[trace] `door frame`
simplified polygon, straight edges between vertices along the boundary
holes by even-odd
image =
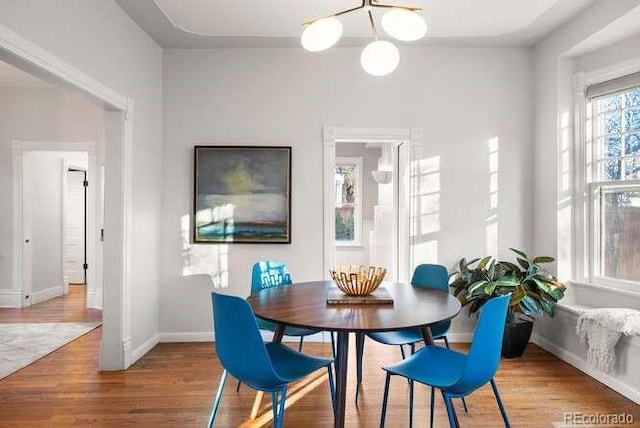
[[[132,189],[133,175],[132,171],[133,119],[134,105],[132,99],[119,93],[104,85],[62,59],[23,37],[5,25],[0,24],[0,59],[28,73],[55,84],[64,86],[87,96],[105,109],[105,136],[103,149],[105,169],[104,220],[106,234],[104,244],[104,293],[102,338],[100,348],[100,369],[105,370],[123,370],[133,363],[131,344],[131,301]],[[16,280],[14,263],[13,291],[20,289]]]
[[[393,235],[397,237],[392,244],[397,255],[397,282],[408,282],[410,275],[410,241],[409,237],[410,223],[410,162],[412,158],[413,148],[420,145],[423,133],[421,128],[416,127],[406,128],[362,128],[325,126],[323,130],[323,218],[324,225],[323,231],[323,262],[325,279],[329,279],[329,270],[334,266],[335,254],[335,222],[333,206],[334,196],[333,176],[336,156],[335,151],[336,143],[391,143],[398,149],[396,175],[398,186],[394,195],[395,216],[396,220]]]

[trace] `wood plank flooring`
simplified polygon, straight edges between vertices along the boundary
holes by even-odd
[[[86,307],[86,286],[73,284],[69,286],[69,294],[65,296],[57,297],[26,308],[0,308],[0,322],[5,323],[19,323],[23,322],[27,323],[40,322],[93,322],[102,320],[102,311],[95,309],[90,309]]]
[[[0,427],[64,427],[71,426],[202,427],[206,424],[221,372],[212,343],[184,343],[160,344],[125,372],[99,372],[98,352],[102,329],[97,329],[20,371],[0,381]],[[513,427],[546,427],[561,426],[564,412],[605,413],[632,413],[640,426],[639,406],[534,345],[530,345],[522,359],[502,360],[496,379]],[[354,406],[355,382],[354,349],[350,351],[347,427],[378,427],[385,376],[380,366],[400,360],[399,349],[367,340],[365,348],[364,381],[358,406]],[[101,319],[100,311],[85,308],[84,286],[72,286],[69,295],[23,309],[0,309],[0,322],[39,322],[96,321]],[[326,380],[295,403],[285,414],[285,427],[329,427],[333,424]],[[249,418],[255,393],[244,385],[237,394],[234,380],[230,377],[225,389],[216,427],[259,426]],[[468,398],[469,414],[464,413],[458,399],[455,404],[462,427],[502,427],[502,420],[490,388],[485,386]],[[406,381],[393,377],[386,426],[395,428],[408,426],[408,390]],[[414,427],[428,427],[429,389],[416,384]],[[305,352],[327,356],[331,352],[328,344],[306,343]],[[436,427],[448,426],[441,397],[436,396]],[[468,345],[454,343],[455,348],[467,351]],[[270,411],[265,400],[262,413]]]
[[[126,372],[98,372],[98,347],[101,331],[97,329],[26,368],[0,381],[0,427],[80,426],[205,427],[221,371],[211,343],[185,343],[159,344]],[[536,346],[530,345],[523,358],[502,361],[496,380],[514,427],[559,427],[565,412],[608,413],[630,412],[640,422],[640,410],[637,405]],[[354,406],[354,363],[350,360],[347,411],[347,427],[377,427],[379,422],[384,376],[380,366],[400,359],[399,348],[384,346],[368,340],[365,347],[365,378],[358,407]],[[323,383],[291,407],[285,414],[285,427],[330,427],[332,421],[327,384]],[[238,394],[235,390],[235,381],[229,376],[216,425],[221,427],[252,426],[248,419],[255,394],[244,385]],[[458,399],[456,405],[462,427],[502,427],[501,417],[490,388],[483,387],[468,398],[469,414],[464,414]],[[392,381],[387,427],[408,427],[407,383],[395,377]],[[428,388],[416,385],[415,427],[428,427]],[[436,399],[436,427],[448,426],[442,400],[439,395]],[[328,344],[310,343],[304,345],[306,352],[327,356],[330,352]],[[467,345],[455,345],[459,349],[467,350]]]

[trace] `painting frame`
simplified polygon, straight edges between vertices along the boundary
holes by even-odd
[[[215,145],[194,145],[192,240],[193,244],[291,244],[291,146]]]

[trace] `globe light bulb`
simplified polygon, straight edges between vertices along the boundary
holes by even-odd
[[[362,51],[360,60],[362,66],[367,73],[376,76],[382,76],[387,75],[395,70],[399,63],[399,51],[391,42],[383,40],[378,40],[370,43]]]
[[[301,39],[301,43],[304,48],[305,49],[312,52],[317,52],[325,50],[334,45],[341,37],[343,30],[341,22],[337,19],[333,17],[328,17],[317,20],[307,26],[304,30]]]
[[[382,16],[381,24],[386,33],[396,39],[403,41],[414,41],[423,38],[427,31],[427,26],[425,21],[418,13],[404,9],[391,9]]]

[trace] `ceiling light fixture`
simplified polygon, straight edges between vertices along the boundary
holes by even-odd
[[[383,28],[387,34],[396,39],[403,41],[414,41],[426,36],[427,26],[423,18],[419,14],[422,8],[404,6],[381,4],[376,0],[362,0],[362,5],[335,13],[328,16],[303,23],[304,30],[301,39],[302,46],[308,51],[315,52],[326,50],[335,44],[341,36],[343,31],[342,25],[336,17],[362,9],[367,12],[374,40],[365,47],[361,54],[361,65],[367,73],[376,76],[384,76],[394,71],[399,63],[399,52],[396,46],[388,41],[379,39],[372,13],[373,8],[383,8],[388,10],[383,16],[381,22]]]

